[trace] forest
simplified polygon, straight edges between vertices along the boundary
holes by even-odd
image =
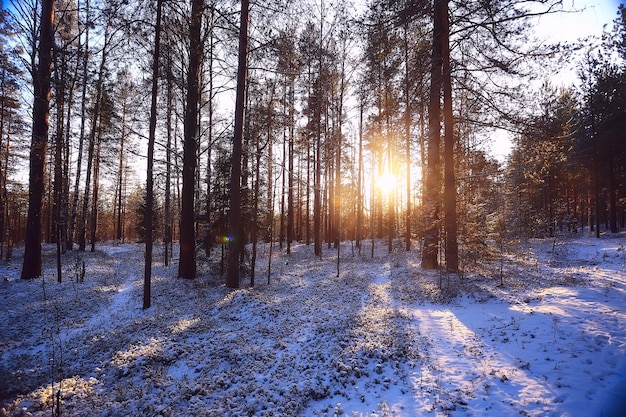
[[[536,28],[545,17],[581,13],[582,7],[559,0],[353,0],[271,0],[262,2],[210,0],[6,0],[0,11],[0,258],[7,315],[44,313],[43,343],[52,372],[22,370],[46,367],[20,350],[0,357],[0,401],[0,415],[72,414],[73,396],[98,385],[69,373],[105,367],[68,348],[72,340],[96,350],[83,328],[115,335],[115,328],[100,322],[108,315],[142,335],[152,322],[158,332],[206,332],[218,325],[196,314],[266,326],[253,312],[278,320],[294,313],[312,317],[316,326],[329,321],[334,333],[323,340],[335,344],[339,329],[378,335],[383,346],[366,351],[379,364],[330,350],[318,355],[347,355],[328,364],[340,377],[314,376],[285,393],[285,387],[271,386],[270,398],[246,406],[221,403],[207,407],[206,387],[185,386],[186,405],[203,390],[205,415],[272,415],[273,405],[293,396],[274,415],[345,415],[337,396],[369,404],[376,386],[401,381],[400,397],[412,391],[403,385],[414,368],[431,369],[419,382],[433,400],[405,410],[378,400],[371,415],[418,415],[425,410],[440,415],[475,415],[474,403],[442,380],[447,364],[429,362],[434,342],[404,322],[403,307],[417,314],[410,303],[448,303],[473,294],[483,302],[496,299],[524,306],[522,321],[539,310],[553,285],[601,285],[620,318],[619,300],[609,297],[626,283],[623,264],[606,273],[567,269],[623,262],[626,219],[626,6],[615,4],[614,20],[598,35],[561,42],[542,38]],[[164,381],[169,368],[169,390],[176,391],[196,371],[230,394],[246,387],[230,374],[222,384],[199,368],[173,369],[176,359],[169,348],[189,355],[187,341],[165,338],[168,348],[146,341],[140,361],[128,366],[127,332],[112,350],[118,378],[150,370],[149,381]],[[94,415],[115,403],[124,405],[109,415],[203,415],[179,409],[169,393],[143,405],[125,400],[99,397],[73,415]],[[464,352],[484,362],[478,376],[460,378],[476,396],[475,380],[505,383],[515,375],[487,370],[487,348],[472,344],[468,332]],[[273,354],[254,361],[255,372],[292,381],[296,376],[257,367],[291,344],[255,333],[255,340]],[[556,318],[537,324],[552,333],[541,339],[544,347],[577,327]],[[312,355],[309,344],[320,332],[298,322],[298,354]],[[393,314],[381,307],[356,318],[350,306],[388,299]],[[281,356],[279,366],[297,368],[303,376],[320,364],[310,356],[294,365]],[[37,406],[14,399],[52,381]],[[525,411],[534,400],[530,396],[503,410],[491,403],[492,414]],[[614,354],[625,350],[593,332],[593,344]],[[4,328],[3,348],[18,346],[18,319],[15,329]],[[17,307],[24,294],[34,294],[41,304],[29,312]],[[364,374],[370,394],[347,393]],[[549,401],[575,411],[577,404],[557,395]],[[334,404],[305,412],[308,402],[332,399]],[[521,358],[513,373],[537,369]],[[624,327],[611,322],[613,337],[622,341]],[[226,333],[213,335],[241,355]],[[321,302],[321,311],[306,308],[310,296]],[[141,312],[131,309],[130,294],[143,303]],[[534,407],[526,416],[563,409]],[[412,363],[387,368],[398,356]],[[91,372],[91,378],[107,385],[105,375]],[[222,329],[245,339],[231,323]],[[514,315],[502,328],[519,328]],[[300,305],[285,306],[291,293]],[[486,398],[494,382],[483,385]],[[15,298],[9,285],[21,286]],[[413,289],[406,281],[420,276]]]
[[[256,243],[272,241],[289,253],[292,242],[309,243],[318,257],[322,247],[352,240],[358,249],[365,239],[386,238],[390,253],[395,239],[403,239],[406,250],[419,248],[423,267],[457,272],[490,253],[483,242],[495,239],[505,244],[521,238],[553,236],[557,233],[617,233],[626,221],[624,186],[625,128],[624,68],[626,29],[623,6],[602,38],[552,44],[536,37],[532,29],[536,17],[565,11],[559,2],[466,2],[373,1],[361,5],[294,2],[242,5],[216,2],[68,1],[13,1],[2,13],[2,52],[0,245],[3,259],[10,259],[14,244],[26,244],[23,279],[41,276],[40,242],[57,243],[59,252],[94,250],[98,242],[157,242],[166,246],[165,258],[171,257],[174,241],[181,245],[179,277],[195,278],[198,252],[207,254],[227,241],[227,286],[237,288],[244,268],[254,279]],[[576,60],[577,84],[556,87],[550,77],[566,60]],[[506,160],[497,160],[489,149],[506,133],[514,145]]]

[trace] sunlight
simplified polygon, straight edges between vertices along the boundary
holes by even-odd
[[[187,330],[193,326],[194,325],[200,322],[200,318],[194,318],[190,319],[182,318],[172,326],[170,327],[170,331],[173,333],[179,333]]]
[[[48,409],[52,410],[58,400],[54,395],[63,395],[60,398],[61,404],[65,405],[73,401],[84,400],[87,398],[93,398],[96,394],[94,388],[101,383],[94,376],[87,379],[78,376],[74,376],[39,388],[34,391],[30,396],[38,405],[42,409]]]
[[[393,191],[397,184],[396,177],[391,173],[386,170],[383,174],[378,176],[377,181],[377,185],[382,194],[388,194]]]

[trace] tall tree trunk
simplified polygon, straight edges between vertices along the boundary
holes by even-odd
[[[64,227],[63,206],[63,192],[64,188],[63,181],[63,173],[62,168],[64,164],[63,157],[63,136],[65,83],[63,75],[57,78],[57,86],[58,90],[56,96],[57,118],[56,125],[54,161],[53,206],[53,222],[52,226],[53,240],[56,245],[57,282],[62,283],[62,270],[61,255],[64,251],[66,238],[63,234]],[[58,70],[65,72],[65,65],[59,64]]]
[[[173,110],[173,81],[171,53],[168,52],[167,59],[167,106],[166,125],[167,133],[166,156],[165,202],[164,213],[165,220],[164,231],[164,265],[168,266],[170,261],[173,236],[172,235],[172,217],[171,198],[172,152],[172,139],[173,127],[172,122]]]
[[[311,191],[310,193],[311,175],[312,147],[311,144],[312,129],[310,128],[313,124],[313,120],[315,120],[315,116],[311,117],[311,106],[312,102],[311,85],[312,76],[311,65],[308,65],[308,81],[307,85],[309,109],[307,113],[307,126],[306,133],[307,137],[306,144],[306,183],[305,192],[306,198],[305,219],[304,221],[306,230],[305,231],[305,244],[309,246],[311,239],[310,217],[311,211]]]
[[[323,47],[325,10],[324,7],[324,0],[321,1],[319,49],[318,54],[319,70],[319,74],[314,86],[315,103],[314,112],[315,126],[316,130],[315,132],[314,191],[313,223],[314,255],[322,257],[322,197],[321,193],[322,149],[322,122],[322,112],[324,88],[323,75],[324,62]]]
[[[3,256],[5,231],[5,223],[8,219],[6,215],[5,215],[8,204],[4,191],[6,188],[6,179],[7,165],[0,164],[0,260]],[[0,155],[2,155],[3,140],[5,128],[5,111],[4,100],[0,104]],[[0,89],[0,93],[3,98],[5,94],[5,72],[1,70]],[[3,154],[7,155],[9,151],[8,143]]]
[[[593,156],[594,196],[595,233],[596,238],[600,238],[600,196],[599,173],[599,165],[598,158],[599,160],[597,145],[597,134],[595,124],[595,109],[593,101],[593,95],[591,95],[591,101],[590,105],[591,109],[591,130],[593,146]]]
[[[285,241],[286,211],[285,198],[287,169],[285,162],[287,158],[287,129],[283,124],[282,158],[281,169],[281,193],[280,210],[279,233],[279,247],[281,251],[283,248],[283,242]],[[285,91],[283,91],[283,116],[286,112],[286,104],[287,100]]]
[[[363,124],[364,100],[362,97],[359,104],[359,139],[358,146],[357,191],[357,202],[356,225],[355,237],[356,245],[359,250],[359,255],[361,250],[362,229],[363,213]]]
[[[54,42],[53,24],[54,18],[54,0],[42,0],[42,5],[40,37],[38,56],[38,65],[33,82],[34,101],[33,106],[33,126],[30,153],[29,180],[29,202],[26,234],[25,249],[21,274],[21,279],[31,279],[41,276],[42,272],[41,249],[41,214],[44,186],[44,171],[49,125],[50,82],[51,74],[51,66]]]
[[[384,236],[384,197],[381,189],[379,189],[375,196],[376,204],[377,228],[376,237],[381,240]],[[375,150],[377,161],[377,178],[381,178],[383,176],[384,168],[384,153],[381,140],[382,136],[382,128],[379,123],[377,128],[379,134],[378,145]],[[379,105],[379,121],[382,117]]]
[[[328,85],[324,90],[327,97],[323,101],[324,105],[323,108],[324,113],[323,138],[324,136],[322,161],[324,162],[322,174],[323,179],[322,194],[322,208],[321,213],[324,225],[322,229],[323,236],[322,238],[327,244],[327,248],[331,249],[334,208],[334,159],[332,154],[335,146],[334,129],[334,118],[331,112],[331,107],[334,102],[333,80],[329,76],[327,81]]]
[[[302,242],[304,238],[303,231],[303,219],[304,215],[303,210],[303,183],[302,179],[304,178],[303,169],[303,160],[302,155],[298,153],[297,175],[295,179],[296,183],[296,191],[295,204],[297,204],[296,213],[296,219],[294,239],[298,241]]]
[[[44,222],[42,226],[42,230],[45,230],[45,237],[44,239],[46,243],[52,243],[51,229],[52,229],[51,225],[53,221],[51,206],[54,199],[53,196],[53,164],[46,164],[44,169],[48,171],[44,173],[44,179],[46,183],[44,187],[46,194],[43,203],[43,207],[42,212],[45,213],[45,218]]]
[[[609,213],[610,223],[610,227],[611,233],[618,233],[617,218],[617,191],[615,174],[614,169],[614,157],[611,155],[609,155],[609,164],[608,168],[609,172],[609,205],[610,209]]]
[[[388,253],[391,253],[393,250],[393,240],[395,237],[395,194],[396,190],[395,189],[388,190]],[[387,165],[388,175],[395,175],[393,163],[393,146],[392,139],[390,136],[388,139],[388,146]],[[391,132],[391,127],[388,120],[387,125],[387,132]]]
[[[161,27],[161,19],[163,0],[157,0],[157,5],[155,27],[155,36],[152,69],[152,84],[150,113],[148,147],[147,154],[147,168],[146,199],[144,212],[145,234],[145,256],[144,275],[143,298],[143,310],[151,307],[151,280],[153,249],[153,236],[154,194],[153,185],[154,175],[153,171],[154,165],[154,150],[156,131],[157,107],[159,66],[160,43]]]
[[[260,135],[256,135],[256,142],[255,167],[255,172],[252,215],[253,225],[251,233],[252,247],[252,251],[250,273],[250,286],[254,288],[255,282],[255,272],[257,253],[258,229],[257,225],[258,223],[258,214],[260,190],[260,164],[262,153],[262,149],[260,145]]]
[[[446,243],[446,267],[449,272],[457,272],[459,267],[458,253],[457,232],[456,187],[454,155],[455,151],[455,141],[452,99],[451,71],[449,37],[450,32],[449,21],[448,0],[440,0],[442,3],[441,7],[443,27],[442,34],[442,50],[443,98],[444,130],[445,134],[444,138],[445,178],[444,200]]]
[[[215,7],[211,4],[208,38],[209,45],[208,58],[208,113],[207,146],[206,189],[206,222],[207,222],[205,242],[205,252],[207,257],[210,257],[210,252],[214,243],[214,238],[212,228],[212,219],[211,215],[212,205],[212,188],[211,184],[212,174],[212,160],[213,138],[213,125],[214,109],[213,105],[214,87],[214,75],[213,71],[214,61],[214,39],[215,17]]]
[[[122,215],[123,197],[124,163],[124,157],[126,129],[127,107],[128,99],[126,96],[122,105],[121,131],[120,134],[120,148],[118,162],[117,185],[117,190],[116,225],[116,239],[118,242],[122,242],[123,228]]]
[[[548,237],[555,237],[555,229],[554,225],[555,221],[554,208],[554,192],[553,188],[554,176],[550,171],[547,177],[547,190],[545,198],[545,203],[547,207],[548,231]]]
[[[341,237],[341,165],[342,151],[343,129],[343,103],[345,94],[346,84],[345,64],[346,60],[345,43],[342,43],[342,49],[341,68],[340,77],[339,96],[337,99],[337,142],[335,176],[335,212],[334,216],[335,240],[335,246],[338,250],[338,263],[340,254],[339,249]]]
[[[338,110],[337,115],[338,119],[337,140],[337,144],[335,168],[335,189],[334,222],[334,246],[337,250],[337,273],[336,277],[339,278],[340,274],[341,244],[341,183],[341,161],[342,139],[342,120],[344,84],[344,79],[343,66],[346,60],[342,60],[342,65],[341,84]]]
[[[74,189],[72,200],[69,236],[69,242],[68,249],[73,250],[74,237],[78,210],[79,191],[82,168],[82,159],[85,135],[85,124],[87,116],[87,101],[86,97],[87,93],[88,64],[89,58],[89,31],[90,25],[86,23],[85,30],[85,40],[84,45],[79,45],[79,52],[83,47],[82,74],[81,107],[81,119],[78,150],[76,174],[75,178]],[[90,17],[89,0],[86,0],[85,22],[89,22]],[[82,250],[84,251],[84,245]]]
[[[273,175],[274,170],[273,165],[273,143],[271,131],[272,121],[271,103],[268,106],[267,133],[268,141],[267,148],[268,146],[267,161],[267,202],[266,209],[268,214],[266,221],[266,229],[267,231],[264,240],[268,243],[270,238],[269,233],[270,227],[273,231],[273,224],[271,223],[273,218],[273,212],[272,212],[274,205],[273,198],[274,200],[274,179]],[[271,96],[273,100],[274,91],[272,89],[272,94]]]
[[[100,167],[101,161],[100,162],[101,148],[101,125],[99,129],[97,141],[96,150],[94,157],[94,171],[92,207],[91,214],[91,232],[90,245],[91,243],[90,251],[95,252],[95,245],[97,238],[98,211]]]
[[[385,125],[387,140],[387,174],[395,178],[395,170],[393,158],[394,158],[394,142],[395,137],[392,133],[390,114],[388,110],[386,113],[386,121]],[[393,249],[393,240],[395,236],[395,187],[388,191],[388,252],[391,253]],[[388,89],[385,89],[385,108],[389,108],[389,104]]]
[[[88,150],[87,169],[86,176],[85,189],[83,195],[83,203],[80,222],[81,222],[78,239],[79,251],[84,252],[86,248],[86,234],[87,220],[91,182],[92,167],[95,149],[95,139],[90,139]],[[94,120],[95,122],[95,115]]]
[[[248,187],[250,172],[251,172],[249,164],[249,154],[248,150],[251,149],[250,142],[250,136],[243,134],[243,132],[250,132],[251,119],[245,117],[245,110],[248,106],[249,102],[249,85],[247,82],[244,94],[244,121],[242,136],[241,171],[241,177],[240,181],[242,204],[241,202],[242,211],[239,246],[239,264],[241,265],[245,259],[245,244],[247,240],[247,229],[244,225],[249,225],[250,223],[246,215],[250,204]],[[247,197],[246,201],[243,197]],[[243,189],[244,185],[246,189]]]
[[[180,227],[180,253],[178,273],[179,278],[194,279],[196,275],[195,230],[194,198],[195,194],[195,178],[197,159],[196,151],[197,145],[198,123],[199,80],[202,52],[200,36],[204,1],[200,0],[192,0],[190,32],[189,33],[190,46],[187,85],[187,106],[185,110],[184,123],[183,168],[182,205]]]
[[[59,54],[56,50],[54,54],[55,80],[55,94],[56,122],[54,138],[54,160],[52,213],[51,240],[54,243],[61,243],[60,240],[63,240],[62,244],[56,245],[59,250],[65,245],[64,237],[60,236],[61,230],[61,215],[63,188],[62,168],[64,164],[63,159],[64,137],[64,118],[66,79],[67,79],[65,59],[60,59]],[[57,268],[59,272],[61,268]]]
[[[424,103],[422,102],[419,109],[419,118],[420,134],[419,138],[420,150],[420,173],[422,178],[423,184],[425,184],[426,174],[427,161],[426,156],[426,122],[425,111],[426,109]],[[425,199],[424,187],[422,187],[421,192],[420,198],[423,202]],[[425,217],[425,204],[422,204],[422,210],[421,212],[423,220]]]
[[[3,140],[5,128],[5,107],[3,102],[0,108],[0,155],[4,154],[5,158],[0,165],[0,259],[3,259],[6,227],[8,220],[7,210],[8,204],[6,191],[7,187],[6,181],[7,177],[7,168],[8,164],[4,163],[10,151],[8,138],[6,148],[3,153]],[[4,97],[4,70],[2,73],[2,79],[0,82],[1,93]],[[9,136],[7,133],[7,139]]]
[[[63,206],[62,208],[65,222],[64,229],[65,227],[64,235],[66,240],[64,246],[64,253],[68,248],[73,250],[73,237],[70,233],[70,219],[69,217],[71,212],[70,201],[70,174],[71,152],[70,134],[71,130],[72,111],[73,107],[71,104],[74,100],[74,88],[77,81],[81,62],[76,58],[76,64],[74,68],[74,72],[71,83],[69,88],[67,102],[70,103],[67,107],[67,111],[65,127],[65,147],[64,151],[65,155],[65,163],[63,169],[63,181],[64,185],[63,196]]]
[[[91,173],[94,162],[95,153],[98,139],[98,135],[102,102],[106,60],[107,60],[107,52],[110,26],[108,22],[105,27],[104,36],[105,43],[103,47],[96,86],[96,94],[90,131],[86,178],[85,187],[85,191],[83,197],[83,204],[81,216],[81,225],[79,233],[79,251],[85,251],[86,247],[86,235],[88,211],[90,198],[90,191]]]
[[[11,144],[9,131],[11,123],[9,119],[7,126],[7,140],[5,148],[6,150],[4,156],[4,169],[1,174],[0,178],[2,185],[0,192],[2,196],[3,203],[2,208],[2,216],[3,220],[2,227],[2,234],[0,237],[1,240],[6,243],[6,247],[7,249],[4,258],[8,262],[11,258],[12,244],[11,240],[10,227],[11,223],[9,213],[9,205],[7,181],[8,172],[7,167],[8,167]],[[2,255],[0,259],[3,259]]]
[[[294,82],[291,80],[290,85],[289,96],[290,100],[289,111],[289,132],[288,155],[288,177],[287,228],[287,253],[291,253],[291,245],[294,238],[294,225],[295,221],[294,216],[294,197],[293,193],[294,183],[294,141],[295,143],[294,109],[293,105],[295,97],[294,89]]]
[[[370,227],[371,249],[371,258],[374,258],[375,248],[375,232],[377,209],[377,204],[374,197],[370,198]],[[376,196],[376,175],[370,175],[370,196]],[[376,160],[374,156],[373,152],[371,152],[371,168],[370,172],[376,172]]]
[[[8,163],[10,151],[10,113],[7,114],[5,104],[3,100],[0,110],[0,155],[4,156],[0,165],[0,259],[3,259],[4,251],[4,244],[6,241],[8,247],[8,235],[7,231],[9,219],[8,212],[8,193],[7,189],[8,167]],[[6,85],[5,75],[5,71],[2,71],[1,89],[0,93],[4,98]],[[3,145],[3,137],[7,137],[6,146]]]
[[[235,108],[234,135],[231,169],[229,227],[230,233],[228,263],[226,282],[227,288],[239,288],[239,262],[243,232],[241,204],[242,200],[241,191],[241,162],[242,154],[245,93],[247,66],[247,48],[248,40],[247,36],[249,5],[249,0],[242,0],[241,5],[238,62],[237,85]]]
[[[404,42],[405,64],[405,118],[404,116],[405,128],[406,158],[406,207],[405,244],[406,251],[411,251],[411,121],[410,84],[409,80],[410,68],[409,55],[408,32],[407,24],[404,25]]]
[[[320,80],[318,80],[318,85],[315,93],[316,97],[316,101],[314,110],[315,114],[314,116],[316,126],[314,152],[314,187],[313,222],[314,255],[322,257],[322,238],[321,229],[322,225],[321,212],[321,142],[321,97],[322,91]]]
[[[331,247],[330,231],[331,219],[330,198],[333,191],[333,186],[334,182],[332,176],[333,170],[331,165],[335,165],[329,161],[328,152],[324,152],[324,159],[325,163],[323,177],[324,186],[322,188],[322,207],[321,211],[322,221],[322,242],[327,242],[327,249]],[[326,142],[324,148],[327,148],[329,144]]]
[[[334,200],[333,227],[333,232],[334,248],[338,248],[340,241],[341,230],[340,226],[341,220],[341,158],[342,137],[341,128],[340,126],[337,136],[335,170]]]
[[[424,182],[424,197],[426,228],[424,232],[424,245],[422,253],[422,266],[425,270],[438,268],[440,209],[440,190],[441,186],[440,161],[440,139],[441,117],[441,106],[440,102],[442,78],[442,33],[443,29],[442,14],[443,0],[434,0],[433,21],[434,20],[431,65],[431,80],[428,111],[428,152],[426,174]]]

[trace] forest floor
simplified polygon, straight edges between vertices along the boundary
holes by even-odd
[[[350,242],[342,243],[338,277],[336,249],[325,249],[322,259],[312,256],[313,246],[295,245],[291,254],[274,250],[268,284],[269,245],[260,245],[255,286],[232,290],[225,288],[217,260],[201,264],[197,280],[176,279],[177,258],[166,268],[156,252],[152,284],[152,308],[142,311],[143,245],[104,243],[94,252],[64,254],[64,281],[57,284],[54,246],[44,246],[44,278],[28,281],[19,280],[22,252],[18,247],[13,260],[0,266],[0,416],[509,416],[624,416],[626,385],[626,234],[598,238],[584,237],[526,241],[492,263],[459,276],[420,269],[418,252],[404,252],[400,241],[392,254],[380,240],[372,258],[369,240],[360,255]],[[82,283],[80,269],[84,260],[86,270]]]

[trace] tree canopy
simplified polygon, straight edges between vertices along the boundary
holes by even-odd
[[[242,275],[254,277],[256,242],[264,241],[289,252],[293,242],[312,243],[312,253],[320,257],[322,245],[339,247],[342,242],[387,239],[389,253],[403,248],[420,252],[423,267],[459,272],[488,254],[480,245],[494,232],[511,240],[562,233],[617,233],[625,225],[626,22],[624,5],[619,6],[614,24],[601,40],[588,39],[556,45],[538,38],[533,29],[540,15],[566,12],[560,1],[472,1],[436,0],[432,2],[374,0],[353,5],[323,1],[271,2],[236,5],[221,0],[158,3],[162,18],[157,19],[157,3],[138,0],[60,0],[55,2],[13,1],[0,15],[0,248],[7,257],[16,242],[35,249],[24,279],[39,276],[37,247],[43,242],[58,243],[59,257],[77,243],[79,252],[106,240],[179,243],[179,277],[195,278],[201,259],[214,257],[221,247],[221,272],[228,263],[228,287],[238,287]],[[554,78],[564,55],[588,50],[579,60],[579,79],[557,87]],[[506,131],[514,148],[506,161],[498,161],[490,151],[495,136]],[[28,200],[18,178],[25,177],[22,161],[28,148],[32,156]],[[150,206],[162,208],[163,218],[154,228]]]

